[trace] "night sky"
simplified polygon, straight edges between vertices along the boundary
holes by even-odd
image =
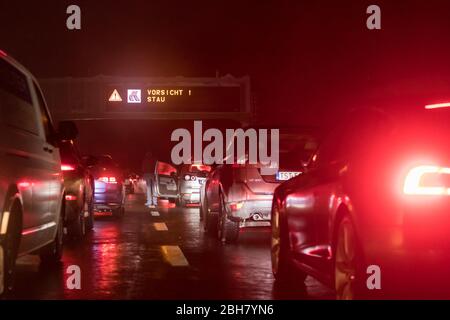
[[[263,110],[277,109],[285,111],[298,110],[314,114],[346,91],[355,92],[396,79],[427,76],[448,76],[450,55],[450,6],[448,1],[376,1],[382,11],[382,31],[370,31],[365,28],[366,8],[374,1],[91,1],[2,1],[0,8],[0,46],[13,55],[39,77],[58,76],[91,76],[99,74],[131,76],[214,76],[217,70],[221,75],[229,73],[235,76],[250,75],[258,107]],[[66,9],[69,4],[78,4],[82,11],[82,31],[68,31],[65,27]]]
[[[370,101],[370,94],[378,93],[386,88],[407,88],[412,91],[440,86],[444,90],[450,87],[450,1],[444,1],[173,1],[46,1],[0,0],[0,46],[27,67],[39,78],[59,76],[93,76],[98,74],[128,76],[215,76],[217,71],[220,75],[250,76],[258,114],[261,119],[271,120],[278,119],[298,124],[322,124],[332,122],[335,116],[348,108]],[[82,28],[79,32],[66,30],[66,7],[75,3],[81,7]],[[366,7],[372,4],[380,5],[382,12],[382,30],[369,31],[366,27]]]

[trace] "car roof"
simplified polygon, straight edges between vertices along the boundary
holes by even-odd
[[[37,80],[30,71],[20,63],[11,56],[4,51],[2,50],[0,50],[0,59],[2,59],[6,61],[8,63],[13,66],[20,71],[28,76],[32,79],[37,83],[39,82]]]

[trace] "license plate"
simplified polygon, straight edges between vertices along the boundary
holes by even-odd
[[[167,189],[168,190],[173,191],[177,190],[177,188],[175,184],[168,184],[166,185]]]
[[[294,177],[299,175],[301,173],[299,172],[287,172],[281,171],[279,172],[278,172],[276,177],[278,181],[279,180],[283,181],[288,180]]]

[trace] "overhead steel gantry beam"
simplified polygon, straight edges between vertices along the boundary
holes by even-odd
[[[252,121],[253,110],[249,77],[236,78],[229,75],[223,77],[213,78],[159,77],[125,77],[99,76],[87,78],[76,78],[68,77],[39,79],[54,118],[58,120],[187,120],[200,120],[219,119],[239,121],[245,126]],[[127,91],[136,88],[140,91],[142,101],[138,104],[127,101]],[[166,94],[164,103],[150,105],[150,94],[157,94],[161,97],[162,93]],[[179,90],[183,88],[183,97],[177,96],[169,96],[169,89]],[[115,96],[113,100],[120,99],[120,102],[114,101],[109,101],[114,90],[118,90],[119,96]],[[230,100],[230,91],[237,92],[237,98]],[[226,99],[232,102],[222,106]],[[222,92],[228,90],[224,96]],[[158,110],[149,112],[148,110]]]

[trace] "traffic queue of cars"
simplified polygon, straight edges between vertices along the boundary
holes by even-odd
[[[271,227],[271,269],[277,281],[302,282],[310,274],[335,290],[338,298],[345,299],[372,297],[378,292],[376,286],[368,286],[367,276],[373,270],[383,273],[383,292],[407,290],[412,286],[446,286],[441,276],[449,266],[450,184],[450,103],[439,103],[398,115],[394,112],[386,113],[377,109],[360,109],[348,115],[314,152],[287,139],[285,144],[291,148],[280,147],[280,165],[276,174],[265,174],[259,164],[186,165],[176,168],[164,162],[157,162],[155,192],[158,198],[165,198],[182,206],[198,202],[206,231],[224,243],[236,241],[242,229],[250,227]],[[16,258],[29,253],[40,255],[42,263],[56,263],[62,258],[65,228],[69,237],[79,240],[93,227],[94,212],[104,212],[120,218],[124,213],[125,190],[132,191],[138,176],[125,177],[119,167],[109,155],[81,157],[75,142],[78,133],[74,122],[64,121],[55,129],[38,82],[26,68],[0,50],[0,185],[0,295],[9,293],[13,288]]]
[[[102,158],[98,159],[97,163],[86,161],[80,155],[75,142],[78,133],[75,123],[68,121],[60,122],[57,130],[54,126],[39,84],[32,74],[19,63],[0,50],[0,202],[1,206],[0,217],[0,296],[4,296],[11,292],[14,283],[16,258],[28,254],[38,254],[43,264],[58,263],[62,257],[65,229],[69,238],[81,240],[87,231],[93,228],[93,218],[94,210],[106,206],[123,215],[123,197],[121,177],[116,166],[113,170],[107,170]]]

